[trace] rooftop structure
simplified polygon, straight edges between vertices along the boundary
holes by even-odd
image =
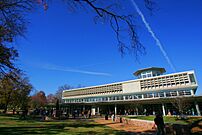
[[[167,71],[163,68],[155,67],[149,67],[151,68],[146,68],[138,70],[133,74],[139,78],[144,78],[153,77],[161,75]]]

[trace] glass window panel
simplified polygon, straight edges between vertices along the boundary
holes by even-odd
[[[176,91],[172,91],[174,92],[171,92],[171,96],[177,96],[177,92]]]
[[[185,91],[184,94],[187,95],[191,95],[191,91]]]
[[[160,92],[159,95],[159,97],[164,97],[164,93],[162,92]]]
[[[189,76],[191,83],[195,84],[196,82],[193,74],[189,74]]]
[[[147,77],[151,77],[153,75],[149,74],[148,73]]]
[[[179,91],[179,96],[183,96],[184,94],[184,92],[183,91]]]
[[[166,92],[166,97],[170,97],[171,95],[171,93],[170,92]]]
[[[142,75],[143,78],[146,78],[146,75]]]

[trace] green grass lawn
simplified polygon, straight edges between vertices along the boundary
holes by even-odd
[[[167,123],[182,124],[190,124],[195,121],[202,119],[201,117],[189,117],[185,120],[180,120],[179,118],[170,116],[164,116],[163,119],[164,117],[164,122]],[[135,119],[148,120],[153,121],[155,117],[156,116],[127,116],[127,118]]]
[[[95,123],[93,120],[77,119],[74,120],[72,119],[60,121],[43,122],[41,121],[34,120],[30,118],[27,120],[20,120],[18,116],[6,115],[0,115],[0,135],[9,135],[13,134],[17,135],[32,134],[56,134],[75,135],[92,135],[96,134],[101,135],[117,135],[128,134],[125,132],[117,131],[107,126]]]

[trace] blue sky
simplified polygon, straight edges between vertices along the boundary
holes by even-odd
[[[28,17],[30,22],[26,35],[26,39],[18,39],[16,47],[18,48],[20,55],[17,65],[26,72],[35,89],[45,91],[46,94],[54,93],[60,85],[68,84],[74,86],[80,85],[89,86],[127,80],[135,78],[132,73],[141,68],[156,66],[166,68],[168,74],[174,72],[169,65],[163,55],[138,15],[130,0],[125,0],[124,5],[125,9],[136,16],[137,30],[141,41],[146,48],[146,55],[139,56],[139,62],[131,55],[126,55],[123,59],[118,51],[115,35],[109,25],[104,23],[99,23],[95,24],[92,18],[95,15],[89,11],[84,11],[80,10],[76,12],[71,12],[61,3],[50,4],[48,11],[38,10],[30,15]],[[136,1],[138,5],[154,32],[161,42],[169,57],[177,71],[195,70],[199,86],[197,94],[202,94],[202,82],[200,78],[202,77],[202,64],[201,60],[202,56],[201,49],[202,51],[202,15],[201,0],[185,0],[181,1],[169,0],[158,0],[157,2],[158,6],[152,16],[145,8],[140,1]]]

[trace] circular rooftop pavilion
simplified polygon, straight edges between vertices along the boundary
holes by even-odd
[[[155,67],[148,67],[150,68],[145,68],[135,71],[137,72],[132,73],[139,78],[144,78],[157,76],[161,75],[166,72],[165,68]]]

